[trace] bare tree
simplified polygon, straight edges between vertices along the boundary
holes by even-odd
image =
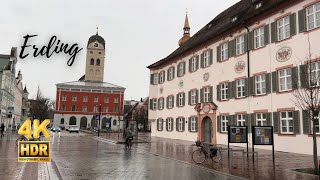
[[[319,132],[319,120],[320,96],[320,72],[319,70],[320,66],[320,62],[313,62],[311,58],[311,54],[309,53],[306,63],[300,66],[300,77],[301,87],[293,91],[293,95],[295,98],[294,102],[296,106],[302,109],[304,114],[303,115],[308,118],[308,123],[312,125],[313,147],[313,153],[314,169],[316,174],[319,174],[319,170],[317,150],[317,144],[316,133]],[[293,81],[298,81],[297,79]]]
[[[35,99],[31,100],[30,101],[30,116],[34,119],[39,119],[40,121],[44,121],[42,120],[49,118],[48,110],[49,111],[54,109],[54,101],[51,101],[49,98],[45,97],[44,96],[41,91],[39,85],[38,87],[37,93]]]
[[[132,117],[133,115],[133,120],[135,120],[137,124],[137,128],[139,124],[142,124],[143,126],[144,131],[147,131],[148,119],[148,110],[144,105],[140,106],[138,104],[138,106],[133,112]]]

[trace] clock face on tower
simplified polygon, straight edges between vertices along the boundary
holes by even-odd
[[[98,47],[98,43],[96,41],[94,44],[94,47]]]

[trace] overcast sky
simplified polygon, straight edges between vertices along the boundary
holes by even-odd
[[[128,0],[124,1],[106,0],[92,0],[88,1],[82,0],[73,1],[59,0],[44,1],[36,0],[6,0],[1,2],[0,21],[0,54],[8,54],[12,46],[17,46],[20,53],[25,34],[37,34],[38,36],[28,43],[41,47],[48,44],[50,38],[55,35],[62,41],[70,44],[77,43],[84,49],[79,53],[72,67],[67,66],[68,55],[61,54],[52,56],[49,60],[41,57],[33,58],[30,54],[27,58],[18,60],[17,69],[22,71],[23,81],[26,85],[30,94],[28,98],[34,98],[38,84],[44,94],[55,100],[56,83],[66,82],[78,80],[85,73],[85,50],[88,38],[96,33],[96,26],[99,26],[99,34],[106,40],[106,56],[104,81],[116,84],[126,88],[125,96],[127,100],[132,99],[138,100],[142,97],[147,97],[149,89],[149,70],[145,67],[165,57],[178,48],[178,41],[183,35],[182,29],[187,7],[192,36],[194,34],[221,12],[239,0],[163,0],[159,1],[151,0]],[[28,49],[27,53],[33,53],[33,49]]]

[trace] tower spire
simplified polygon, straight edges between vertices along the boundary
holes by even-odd
[[[184,28],[184,32],[185,34],[187,30],[188,32],[186,33],[190,34],[189,29],[190,31],[190,28],[188,19],[187,10],[186,13],[184,26],[183,30]]]
[[[186,9],[186,14],[184,24],[183,30],[184,34],[183,32],[183,37],[179,40],[178,44],[180,45],[178,46],[181,46],[190,39],[190,27],[188,17],[187,11]]]
[[[98,35],[98,24],[96,28],[97,30],[96,35]]]

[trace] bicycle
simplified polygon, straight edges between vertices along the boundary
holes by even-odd
[[[210,158],[213,162],[218,163],[221,159],[222,158],[220,149],[214,147],[210,148],[210,152],[208,153],[205,149],[200,141],[196,141],[196,146],[199,148],[192,153],[192,158],[194,162],[198,164],[202,164],[206,159]]]
[[[131,146],[132,146],[131,140],[133,140],[133,138],[131,137],[129,138],[127,139],[129,140],[126,140],[125,148],[129,150],[131,150]]]
[[[16,141],[16,146],[18,146],[18,142],[21,141],[41,141],[40,137],[38,138],[33,138],[32,136],[30,140],[28,140],[25,136],[21,136],[17,138]]]

